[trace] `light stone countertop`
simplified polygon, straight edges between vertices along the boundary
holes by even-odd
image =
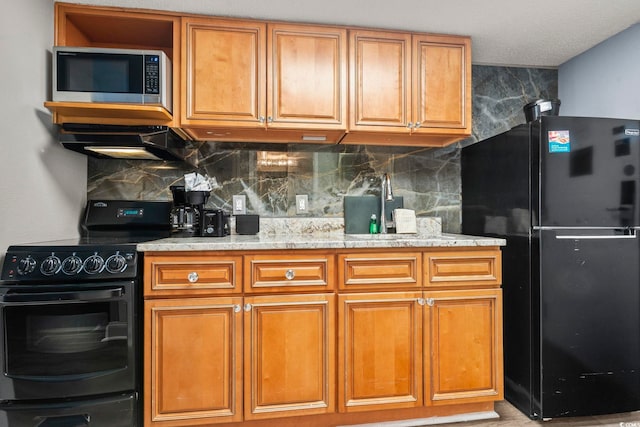
[[[247,250],[308,249],[349,249],[372,248],[448,247],[501,246],[506,244],[505,239],[442,233],[440,218],[418,218],[418,234],[345,234],[341,218],[300,218],[292,219],[260,218],[260,232],[256,235],[243,235],[233,234],[223,237],[172,237],[137,244],[137,251],[202,251]],[[232,217],[231,230],[235,229],[234,222]]]

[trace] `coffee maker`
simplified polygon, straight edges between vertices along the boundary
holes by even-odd
[[[171,221],[173,233],[178,236],[185,237],[194,237],[198,236],[211,237],[222,237],[229,234],[229,215],[220,209],[211,210],[203,209],[210,195],[210,191],[186,191],[184,186],[175,185],[170,187],[173,198],[173,208],[171,212]]]
[[[204,209],[204,205],[208,200],[210,193],[209,191],[185,191],[185,186],[175,185],[170,187],[173,199],[173,207],[171,213],[171,221],[173,233],[183,236],[200,236],[199,220],[202,216]]]

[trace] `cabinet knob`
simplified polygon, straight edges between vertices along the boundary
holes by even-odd
[[[196,283],[199,279],[199,275],[196,273],[198,272],[190,272],[188,275],[188,281],[191,283]]]
[[[285,274],[286,279],[291,280],[293,280],[295,277],[295,271],[291,269],[288,269]]]
[[[421,123],[420,122],[416,122],[414,125],[414,129],[417,129],[421,127]]]
[[[417,302],[420,306],[424,306],[425,304],[425,299],[423,298],[419,298],[418,297]]]
[[[235,304],[233,307],[234,314],[235,313],[239,313],[241,310],[241,306],[239,304]]]
[[[265,117],[263,116],[259,116],[258,120],[259,120],[260,123],[265,123]]]
[[[413,123],[411,122],[409,122],[406,127],[409,129],[411,129],[413,127]]]
[[[273,121],[274,121],[272,116],[270,116],[267,118],[267,122],[269,123],[273,123]]]
[[[429,306],[433,306],[435,304],[435,300],[433,298],[430,298],[426,299],[426,304]]]
[[[252,307],[252,305],[248,303],[244,305],[244,311],[247,312],[251,311]]]

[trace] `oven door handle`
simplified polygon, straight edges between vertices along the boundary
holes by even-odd
[[[77,290],[71,291],[51,292],[7,293],[2,296],[2,302],[7,303],[31,303],[36,302],[40,303],[44,302],[57,303],[61,301],[75,301],[82,302],[87,301],[104,300],[123,297],[124,292],[123,288],[109,288],[111,289],[89,290]]]

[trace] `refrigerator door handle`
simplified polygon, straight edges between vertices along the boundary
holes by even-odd
[[[558,239],[572,239],[570,240],[580,239],[584,240],[589,239],[637,239],[636,229],[629,229],[625,231],[629,232],[628,233],[616,235],[582,235],[578,234],[574,235],[556,235],[555,238]]]

